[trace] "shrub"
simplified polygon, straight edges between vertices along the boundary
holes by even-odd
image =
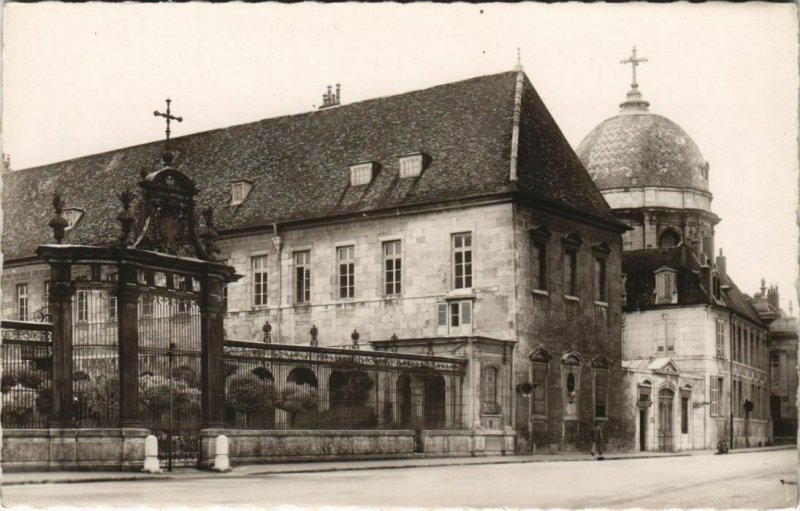
[[[275,407],[277,401],[278,401],[275,389],[274,384],[271,380],[263,380],[254,375],[242,375],[232,376],[226,381],[225,396],[226,403],[230,405],[233,409],[240,413],[249,414]]]

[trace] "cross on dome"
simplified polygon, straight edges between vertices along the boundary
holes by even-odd
[[[632,70],[632,78],[631,89],[628,91],[626,101],[620,104],[621,110],[625,112],[647,111],[650,103],[643,99],[641,92],[638,89],[638,85],[636,75],[636,69],[639,64],[649,61],[643,57],[637,57],[637,48],[633,45],[631,56],[619,62],[622,64],[631,64]]]
[[[638,84],[636,78],[636,69],[639,64],[647,62],[649,60],[646,58],[637,58],[636,54],[637,50],[636,46],[633,46],[631,56],[626,59],[620,61],[621,64],[631,64],[632,68],[632,80],[631,87],[634,89],[638,88]]]

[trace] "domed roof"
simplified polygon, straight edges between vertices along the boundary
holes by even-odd
[[[638,105],[623,103],[621,113],[604,121],[591,131],[578,146],[576,153],[600,190],[613,188],[655,186],[690,188],[708,192],[708,165],[695,143],[681,127],[665,117],[648,112],[646,102],[641,101]]]

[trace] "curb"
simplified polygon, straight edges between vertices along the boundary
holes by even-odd
[[[349,466],[312,466],[294,469],[266,468],[247,473],[237,473],[236,470],[223,474],[207,471],[188,472],[182,475],[166,473],[155,475],[135,475],[115,477],[70,478],[57,480],[2,481],[2,486],[12,486],[54,484],[67,484],[139,481],[159,481],[208,478],[216,476],[224,478],[246,478],[267,475],[318,473],[376,470],[398,470],[416,468],[434,468],[463,466],[572,462],[593,460],[588,455],[559,458],[514,458],[480,461],[467,461],[475,458],[464,458],[464,462],[446,462],[418,463],[398,465]],[[614,461],[684,457],[708,455],[716,455],[716,452],[700,451],[688,451],[675,453],[657,453],[631,456],[619,455],[606,455],[603,461]],[[741,454],[796,449],[792,444],[754,450],[731,450],[728,454]]]

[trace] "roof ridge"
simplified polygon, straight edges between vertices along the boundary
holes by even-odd
[[[505,71],[457,80],[452,82],[442,83],[423,88],[400,93],[377,96],[335,106],[331,108],[311,110],[308,111],[262,118],[257,120],[200,131],[171,138],[172,142],[176,143],[191,137],[223,131],[230,129],[257,125],[264,122],[290,119],[295,117],[310,116],[317,114],[323,115],[332,111],[336,111],[350,107],[391,98],[412,95],[445,87],[449,87],[500,75],[516,73],[518,71]],[[52,165],[59,165],[87,158],[98,157],[145,146],[163,143],[162,139],[150,141],[116,148],[96,153],[92,153],[20,169],[16,169],[5,175],[7,176],[22,171],[32,171],[42,169]]]

